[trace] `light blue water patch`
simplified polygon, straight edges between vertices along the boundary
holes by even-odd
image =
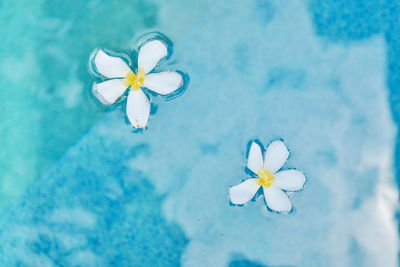
[[[181,193],[188,198],[201,199],[201,204],[192,209],[180,201],[181,195],[176,194],[167,198],[166,214],[181,222],[192,240],[184,258],[188,264],[204,260],[201,255],[208,254],[213,261],[225,265],[231,252],[241,252],[249,258],[268,265],[347,265],[361,260],[360,255],[372,263],[397,266],[397,234],[393,206],[396,199],[396,190],[393,182],[392,161],[394,138],[394,127],[390,114],[385,83],[386,49],[383,38],[379,37],[353,45],[334,45],[314,36],[311,17],[305,4],[298,2],[283,5],[271,1],[275,9],[272,21],[265,27],[260,21],[251,19],[255,8],[238,4],[235,8],[224,5],[188,38],[186,42],[201,32],[207,32],[212,42],[205,40],[201,47],[191,43],[192,55],[199,55],[195,70],[208,70],[198,80],[192,73],[191,88],[184,96],[200,103],[201,111],[190,109],[193,119],[185,127],[204,129],[194,133],[198,142],[219,143],[221,152],[214,157],[198,157],[191,166],[190,177]],[[220,194],[223,188],[236,183],[244,178],[236,166],[245,164],[243,157],[234,158],[240,152],[244,154],[246,141],[263,133],[261,137],[265,143],[279,136],[284,138],[293,153],[290,164],[304,170],[309,179],[309,185],[300,193],[293,195],[295,212],[291,217],[276,217],[270,214],[261,219],[259,213],[264,203],[256,202],[241,210],[231,210],[213,203],[223,203],[225,195]],[[267,87],[265,81],[270,79],[270,73],[294,72],[302,75],[288,75],[284,83],[276,83]],[[251,55],[239,61],[243,67],[238,67],[236,53],[238,43],[243,44]],[[394,248],[391,252],[381,250],[373,244],[375,239],[384,239]],[[200,224],[190,220],[199,213],[208,218]],[[226,25],[224,32],[211,31],[217,25]],[[362,252],[352,255],[355,241]],[[234,13],[243,20],[221,15]],[[298,77],[302,77],[301,82],[288,82]],[[199,192],[207,191],[207,199]],[[219,238],[217,234],[223,232],[225,238]],[[212,207],[203,212],[203,206]],[[197,112],[203,112],[200,120]],[[182,207],[180,211],[176,211],[178,205]]]
[[[375,34],[384,34],[387,47],[387,76],[386,80],[389,90],[389,98],[393,117],[397,124],[400,125],[400,94],[398,88],[400,84],[400,69],[399,58],[400,30],[398,22],[400,15],[400,1],[360,1],[356,2],[344,1],[323,1],[325,2],[312,1],[310,6],[314,16],[314,22],[317,29],[317,33],[333,42],[355,42],[371,36]],[[400,170],[399,166],[400,158],[400,137],[398,132],[397,136],[394,160],[397,184],[399,184],[400,178]]]
[[[218,266],[347,266],[365,262],[375,266],[397,266],[398,236],[394,215],[397,191],[394,185],[393,164],[395,129],[391,116],[385,77],[387,47],[383,35],[368,36],[356,43],[332,43],[314,33],[313,15],[303,1],[235,2],[222,1],[182,38],[173,39],[175,64],[191,76],[190,86],[182,96],[166,103],[161,97],[152,99],[158,106],[157,112],[151,116],[148,130],[140,134],[132,134],[120,110],[111,111],[44,177],[27,193],[22,202],[7,213],[0,221],[0,243],[5,244],[0,257],[5,263],[46,264],[51,266],[63,261],[67,264],[105,266],[111,262],[131,264],[124,260],[146,260],[149,265]],[[295,210],[287,216],[268,212],[261,200],[239,207],[229,205],[228,188],[248,177],[244,170],[246,163],[246,143],[255,137],[265,143],[282,137],[292,152],[286,167],[296,167],[306,173],[309,182],[302,191],[291,196]],[[151,253],[146,259],[141,258],[145,250]],[[175,252],[171,255],[160,254],[163,250]],[[129,234],[139,235],[140,243]]]

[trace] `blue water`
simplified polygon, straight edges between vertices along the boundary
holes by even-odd
[[[1,96],[8,99],[0,116],[1,135],[5,148],[0,153],[2,176],[2,213],[0,217],[0,266],[391,266],[398,266],[398,223],[396,219],[399,148],[397,126],[399,122],[398,95],[399,44],[398,3],[391,1],[260,1],[198,1],[192,6],[174,0],[169,6],[158,2],[116,2],[112,4],[94,1],[89,4],[58,4],[52,1],[37,1],[26,9],[22,0],[1,3],[0,20],[9,22],[10,27],[0,28],[1,36],[9,36],[0,51],[3,56],[0,71]],[[149,30],[161,30],[175,43],[171,66],[181,69],[190,75],[190,84],[183,95],[170,101],[153,97],[158,110],[151,116],[148,131],[132,134],[120,108],[107,110],[93,103],[88,93],[92,79],[87,71],[88,56],[95,47],[107,47],[111,49],[133,49],[136,37]],[[294,211],[286,216],[269,212],[261,200],[240,207],[229,205],[228,188],[245,178],[246,144],[255,137],[265,143],[282,137],[292,152],[287,166],[304,170],[309,180],[301,192],[291,195]],[[185,14],[181,20],[174,18],[176,13]],[[104,17],[111,14],[114,24]]]

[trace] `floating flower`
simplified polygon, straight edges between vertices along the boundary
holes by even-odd
[[[122,58],[111,56],[101,49],[95,50],[93,59],[94,70],[107,79],[104,81],[93,85],[92,90],[95,97],[104,105],[110,105],[116,103],[124,94],[127,89],[129,89],[126,106],[126,114],[131,124],[136,128],[146,128],[150,113],[151,106],[148,98],[142,89],[143,87],[161,95],[166,95],[172,93],[183,85],[182,75],[174,71],[167,71],[155,73],[151,71],[157,66],[159,61],[168,55],[167,45],[161,40],[155,39],[147,42],[140,47],[138,55],[137,66],[137,72],[133,71]]]
[[[301,189],[305,183],[306,179],[303,173],[297,170],[293,169],[279,171],[289,156],[289,152],[285,145],[282,141],[278,140],[273,142],[267,147],[264,158],[260,145],[253,141],[249,151],[247,168],[257,175],[257,178],[250,178],[237,185],[230,188],[230,192],[231,202],[234,204],[243,204],[251,200],[260,188],[262,186],[264,197],[267,207],[276,212],[290,212],[292,209],[292,205],[290,199],[284,191],[296,191]]]

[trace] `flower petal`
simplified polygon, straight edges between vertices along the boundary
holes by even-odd
[[[104,50],[99,49],[94,58],[94,62],[98,73],[99,73],[107,78],[120,78],[124,77],[131,71],[129,67],[125,61],[118,57],[114,57],[107,54],[103,51]]]
[[[288,170],[286,170],[278,172],[274,175],[275,179],[275,181],[274,185],[284,190],[293,191],[300,190],[303,186],[306,180],[306,178],[304,174],[300,171],[292,169]]]
[[[124,82],[120,79],[112,79],[104,82],[98,83],[93,84],[92,91],[94,95],[101,103],[105,105],[109,105],[114,103],[120,98],[127,88],[123,83]]]
[[[252,171],[255,173],[263,169],[263,158],[261,148],[257,143],[253,141],[250,147],[248,155],[248,160],[247,167]]]
[[[266,187],[264,186],[263,188],[265,201],[267,206],[272,210],[279,212],[290,212],[292,208],[292,205],[290,200],[286,193],[284,192],[279,188],[273,185],[272,186]]]
[[[146,128],[150,112],[150,108],[151,108],[149,100],[142,90],[141,89],[137,90],[130,90],[127,101],[126,112],[129,120],[132,125],[137,128],[142,128],[142,129]]]
[[[243,204],[251,200],[256,193],[260,187],[260,185],[258,185],[256,181],[258,179],[247,179],[241,183],[230,188],[229,190],[231,201],[234,204]]]
[[[138,67],[143,69],[145,73],[146,74],[152,70],[158,63],[158,62],[168,54],[168,52],[166,44],[159,40],[153,40],[146,43],[142,46],[141,46],[138,57]]]
[[[267,147],[266,151],[265,156],[264,168],[267,169],[273,173],[276,173],[283,165],[287,159],[289,155],[289,152],[285,145],[282,141],[278,140],[273,142]]]
[[[165,71],[167,72],[153,73],[145,76],[145,80],[143,86],[159,94],[164,95],[171,93],[177,89],[182,85],[182,77],[179,73],[172,71]]]

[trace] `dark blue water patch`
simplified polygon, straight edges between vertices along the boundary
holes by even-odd
[[[243,255],[239,253],[235,253],[231,256],[231,260],[228,266],[229,267],[268,267],[266,266],[254,261],[252,261],[248,259]]]
[[[257,0],[253,2],[254,4],[254,17],[258,19],[259,23],[263,25],[267,25],[270,21],[272,21],[275,11],[275,7],[273,5],[270,1],[261,0]]]
[[[219,150],[219,143],[213,144],[205,143],[201,143],[203,144],[199,144],[199,150],[204,154],[216,154]]]
[[[230,262],[228,266],[231,267],[268,267],[264,265],[263,265],[247,260],[234,260]]]
[[[349,41],[360,40],[382,31],[387,26],[388,18],[391,14],[387,12],[387,0],[382,0],[349,1],[345,0],[331,0],[323,1],[313,0],[310,4],[316,32],[319,35],[328,37],[331,41]]]
[[[247,259],[242,255],[240,254],[234,254],[228,266],[229,267],[288,267],[291,265],[264,265],[258,262]]]
[[[387,70],[388,75],[387,80],[388,86],[390,90],[389,98],[394,119],[399,126],[400,126],[400,56],[400,27],[399,23],[400,17],[400,1],[393,1],[387,8],[390,12],[390,16],[388,16],[388,26],[386,29],[385,35],[386,39],[388,52],[387,56],[388,66]],[[396,178],[399,185],[400,185],[400,135],[398,131],[396,142],[395,156],[395,164]]]
[[[21,202],[0,219],[0,241],[2,245],[0,260],[6,266],[34,266],[40,263],[49,263],[55,266],[175,266],[179,265],[182,252],[188,241],[181,229],[175,224],[167,223],[161,213],[161,206],[164,196],[157,194],[152,184],[139,172],[125,168],[121,162],[144,154],[149,156],[149,145],[144,143],[131,148],[125,148],[119,145],[111,138],[105,138],[95,135],[90,135],[70,151],[50,173],[29,190]]]
[[[265,86],[265,90],[269,90],[269,88],[276,86],[283,86],[296,89],[301,87],[303,85],[306,78],[304,71],[291,68],[277,67],[272,69],[267,73],[267,78],[268,76],[267,82]]]

